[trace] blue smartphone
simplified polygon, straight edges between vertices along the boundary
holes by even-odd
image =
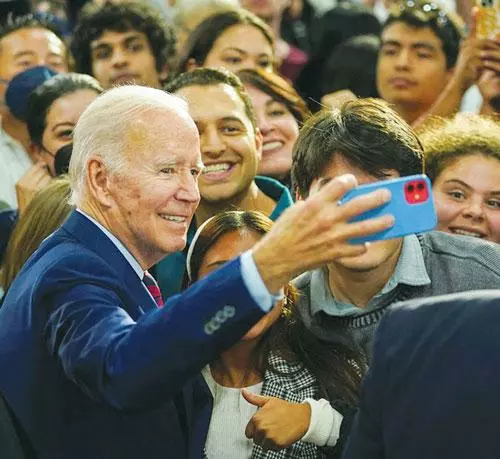
[[[395,225],[388,229],[365,237],[353,239],[349,241],[355,244],[401,237],[413,233],[420,233],[434,229],[437,223],[437,218],[433,201],[431,183],[426,175],[413,175],[400,178],[377,182],[359,186],[346,193],[339,203],[342,205],[358,196],[383,188],[389,189],[391,193],[391,200],[383,205],[353,218],[352,222],[364,220],[390,214],[395,217]]]

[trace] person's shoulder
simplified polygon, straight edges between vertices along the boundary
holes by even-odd
[[[453,235],[448,233],[437,231],[433,231],[420,235],[422,248],[424,252],[429,252],[438,255],[452,257],[458,261],[460,260],[466,263],[476,263],[484,266],[500,275],[500,245],[490,241],[487,241],[467,236]]]
[[[276,201],[277,201],[286,197],[290,202],[290,206],[293,202],[292,197],[290,192],[288,188],[280,182],[272,177],[262,176],[256,176],[254,180],[258,188],[265,194],[269,197]]]
[[[409,338],[413,330],[420,334],[419,330],[431,331],[435,327],[451,330],[451,326],[465,325],[473,320],[491,320],[493,313],[498,315],[500,321],[500,290],[489,289],[469,291],[416,299],[395,303],[389,307],[381,322],[381,332],[387,335],[390,342],[395,342],[396,335],[403,339]]]

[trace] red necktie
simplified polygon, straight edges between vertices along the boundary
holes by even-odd
[[[152,275],[147,271],[144,272],[143,282],[150,293],[154,299],[158,307],[163,307],[164,303],[160,289]]]

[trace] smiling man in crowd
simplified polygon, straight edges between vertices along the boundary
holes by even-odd
[[[238,78],[228,71],[202,68],[181,75],[165,87],[167,90],[178,95],[187,101],[190,114],[193,118],[199,131],[202,157],[205,167],[199,181],[201,200],[188,234],[188,246],[193,238],[196,228],[213,215],[225,210],[259,210],[274,220],[280,216],[284,209],[292,204],[292,198],[287,188],[272,178],[256,176],[262,153],[262,136],[256,125],[256,119],[253,107],[244,87]],[[156,268],[157,279],[164,295],[168,297],[179,290],[185,265],[186,251],[167,256]]]

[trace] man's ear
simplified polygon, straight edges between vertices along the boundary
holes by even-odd
[[[113,203],[113,198],[110,189],[110,177],[109,172],[101,158],[97,156],[90,159],[87,165],[87,173],[88,191],[91,196],[104,207],[111,207]]]
[[[262,158],[263,138],[262,134],[259,128],[255,128],[255,141],[256,151],[259,161],[260,162]]]

